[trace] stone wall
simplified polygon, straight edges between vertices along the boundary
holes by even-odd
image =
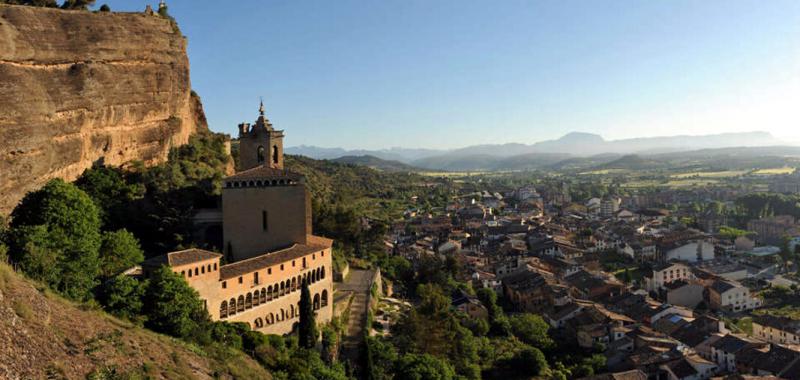
[[[194,131],[207,128],[199,99],[191,93],[186,41],[174,23],[166,18],[140,13],[118,13],[74,11],[23,6],[0,5],[0,195],[0,215],[9,213],[26,192],[37,189],[52,178],[74,179],[95,162],[119,165],[138,160],[151,164],[165,160],[170,147],[186,143]]]

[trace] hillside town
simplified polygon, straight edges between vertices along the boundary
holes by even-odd
[[[800,377],[800,320],[775,311],[794,302],[797,292],[797,260],[793,258],[800,245],[800,224],[790,215],[766,216],[745,221],[749,233],[730,235],[726,216],[716,210],[695,210],[689,204],[717,202],[732,207],[736,198],[747,193],[722,189],[666,190],[643,196],[613,196],[573,199],[567,183],[550,184],[540,189],[532,185],[515,187],[467,181],[444,207],[423,213],[414,208],[407,210],[405,223],[396,223],[386,239],[386,249],[417,263],[425,256],[453,257],[461,266],[461,275],[476,288],[489,288],[498,294],[511,310],[541,314],[558,337],[574,342],[579,349],[604,354],[610,374],[598,377],[604,379],[706,379],[729,374],[738,374],[790,379]],[[487,311],[476,298],[454,295],[452,307],[463,310],[473,317],[486,318]],[[798,177],[787,177],[780,181],[786,183]]]

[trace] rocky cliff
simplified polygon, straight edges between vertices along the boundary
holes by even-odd
[[[151,164],[164,160],[170,147],[185,143],[194,131],[207,128],[200,101],[191,91],[186,41],[174,23],[167,18],[141,13],[98,13],[29,7],[0,5],[0,214],[8,213],[24,195],[54,177],[74,179],[95,162],[117,165],[136,160]]]

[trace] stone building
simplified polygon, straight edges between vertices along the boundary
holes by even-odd
[[[317,321],[322,323],[330,321],[333,312],[332,263],[332,240],[312,235],[310,198],[303,176],[283,169],[283,131],[276,131],[265,117],[262,103],[256,125],[240,124],[240,163],[244,170],[224,179],[222,194],[222,212],[223,238],[229,264],[221,264],[222,254],[199,249],[191,249],[169,253],[148,260],[143,266],[145,273],[164,264],[186,279],[190,286],[197,290],[213,320],[248,323],[254,330],[270,334],[285,334],[291,332],[299,320],[299,303],[302,284],[308,282]]]

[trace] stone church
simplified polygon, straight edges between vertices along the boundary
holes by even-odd
[[[318,323],[329,322],[332,316],[332,240],[312,235],[311,200],[303,176],[284,169],[283,144],[284,131],[276,130],[265,116],[262,103],[258,118],[253,125],[245,123],[239,125],[240,152],[239,157],[241,171],[224,179],[222,194],[222,219],[223,239],[229,263],[221,265],[222,254],[200,249],[191,249],[169,253],[146,261],[143,265],[145,273],[163,265],[169,265],[174,272],[183,276],[192,287],[197,290],[213,320],[248,323],[252,329],[269,334],[286,334],[291,332],[299,320],[300,289],[303,283],[308,283]]]

